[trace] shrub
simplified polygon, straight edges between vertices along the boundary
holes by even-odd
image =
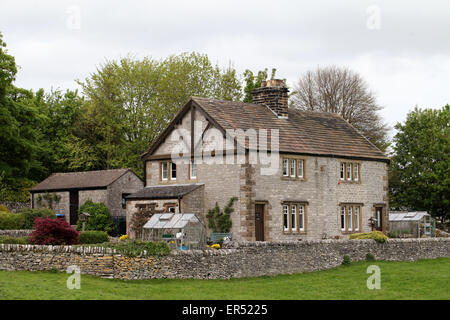
[[[379,231],[372,231],[374,232],[362,233],[357,233],[350,235],[350,239],[373,239],[378,242],[381,243],[383,243],[387,241],[388,237],[381,232]]]
[[[63,219],[41,218],[37,217],[35,223],[34,230],[30,237],[30,243],[44,245],[67,245],[74,244],[78,243],[79,234],[76,230],[72,229],[70,225]]]
[[[0,210],[0,230],[15,230],[22,229],[24,224],[24,218],[23,214],[18,213],[2,212]]]
[[[351,260],[349,256],[347,255],[346,254],[343,258],[342,265],[343,265],[347,266],[351,264]]]
[[[125,241],[129,239],[128,235],[123,235],[118,239],[121,241]]]
[[[236,197],[232,197],[224,208],[222,213],[217,202],[215,208],[208,210],[207,219],[208,217],[208,226],[213,232],[220,233],[228,233],[232,226],[232,221],[230,217],[231,213],[235,210],[232,207],[235,201],[239,199]]]
[[[87,219],[85,226],[85,232],[90,230],[95,231],[100,231],[111,232],[113,229],[113,224],[110,212],[108,208],[105,204],[101,203],[95,203],[90,200],[88,200],[80,207],[79,212],[81,213],[86,212],[90,215]],[[82,230],[82,219],[78,219],[77,226],[77,230]]]
[[[0,236],[0,244],[29,244],[28,237],[18,237],[4,236]]]
[[[371,253],[367,253],[366,256],[366,261],[371,262],[376,261],[376,260],[375,256]]]
[[[111,247],[115,249],[120,253],[130,257],[145,256],[162,256],[170,254],[170,249],[166,242],[149,242],[134,240],[130,240],[132,241],[117,244]]]
[[[10,210],[4,205],[0,205],[0,211],[5,212],[10,212]]]
[[[85,232],[81,232],[79,236],[79,240],[80,244],[93,244],[109,242],[109,238],[108,234],[104,231],[83,231]]]
[[[43,218],[47,217],[52,218],[56,218],[56,214],[50,209],[46,208],[39,208],[37,209],[26,209],[22,210],[22,214],[24,215],[24,222],[23,229],[33,229],[34,224],[37,217]]]

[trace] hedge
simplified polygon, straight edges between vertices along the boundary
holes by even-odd
[[[106,231],[85,231],[81,232],[79,236],[79,240],[80,244],[95,244],[109,242],[109,237]]]
[[[0,236],[0,244],[29,244],[28,237],[18,237],[4,236]]]
[[[24,224],[25,220],[24,215],[20,213],[12,213],[8,212],[0,211],[0,230],[16,230],[23,229]]]
[[[373,232],[363,233],[358,233],[352,234],[350,235],[350,239],[372,239],[380,243],[383,243],[387,241],[388,237],[380,231],[371,231]]]

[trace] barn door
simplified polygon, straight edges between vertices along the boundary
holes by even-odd
[[[255,204],[255,240],[258,241],[264,241],[264,204]]]
[[[70,201],[69,199],[70,205],[70,225],[76,225],[78,220],[79,199],[79,197],[78,190],[75,191],[70,191]]]

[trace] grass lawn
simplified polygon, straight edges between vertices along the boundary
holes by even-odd
[[[65,287],[68,274],[62,273],[15,271],[0,271],[0,299],[165,299],[169,300],[186,299],[222,299],[226,300],[241,299],[261,299],[265,300],[282,299],[450,299],[450,259],[421,260],[416,262],[360,262],[330,270],[292,275],[225,280],[155,280],[127,281],[112,279],[103,279],[81,274],[81,290],[70,290]],[[366,273],[367,267],[373,263],[381,268],[381,290],[369,290],[366,286],[367,278],[371,275]]]

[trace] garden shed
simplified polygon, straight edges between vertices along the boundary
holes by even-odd
[[[419,211],[417,212],[390,212],[389,217],[390,235],[396,237],[412,237],[419,238],[423,236],[435,236],[435,220],[427,212]]]
[[[168,242],[170,247],[174,249],[184,250],[193,249],[203,249],[206,244],[206,227],[196,214],[188,213],[164,213],[160,214],[154,214],[146,224],[144,225],[142,235],[142,240],[151,241],[164,241]]]

